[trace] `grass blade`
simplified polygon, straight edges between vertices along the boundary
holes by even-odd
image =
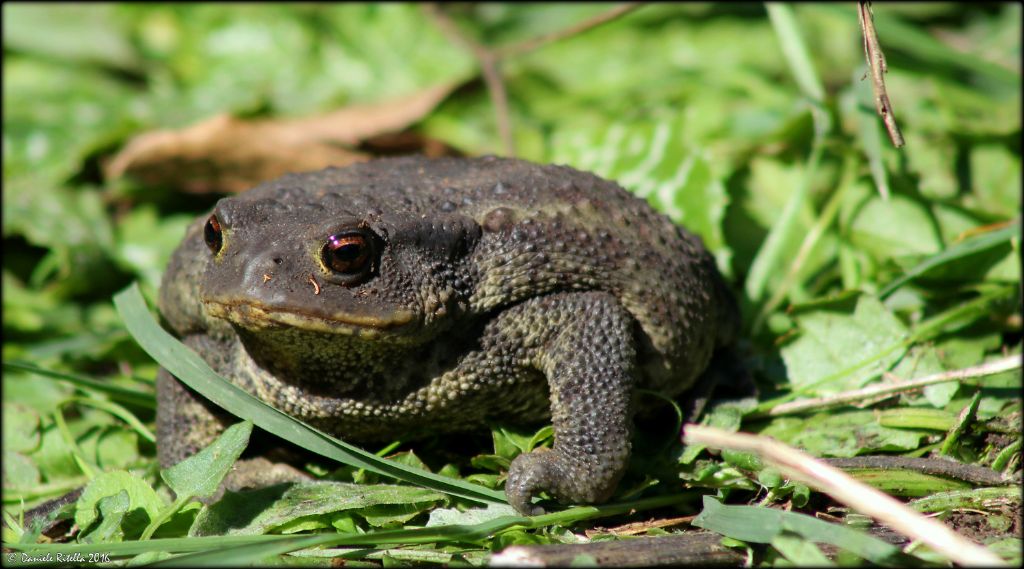
[[[114,400],[135,406],[148,409],[156,409],[156,402],[153,394],[119,386],[68,373],[48,370],[26,362],[16,361],[3,361],[3,368],[28,372],[44,376],[67,381],[76,386],[90,389],[107,394]]]
[[[813,65],[812,60],[801,35],[792,8],[786,4],[770,2],[765,5],[769,17],[779,39],[784,55],[798,85],[803,94],[816,103],[821,104],[824,99],[824,88]]]
[[[879,297],[883,299],[905,284],[932,269],[947,263],[1008,243],[1015,237],[1020,235],[1021,223],[1019,219],[1007,226],[997,230],[986,232],[980,235],[966,239],[940,252],[928,257],[898,278],[887,285],[879,292]]]
[[[824,89],[810,58],[809,52],[802,38],[791,8],[787,5],[776,3],[767,3],[766,8],[787,60],[798,86],[810,104],[814,128],[814,134],[802,181],[794,190],[777,221],[773,225],[752,263],[745,285],[745,291],[750,301],[757,303],[763,298],[770,277],[776,270],[785,249],[795,238],[796,227],[795,220],[808,199],[811,184],[822,156],[824,138],[831,129],[831,121],[824,107]]]
[[[243,419],[252,421],[256,426],[318,454],[356,467],[448,494],[484,503],[505,503],[504,493],[467,482],[435,474],[387,460],[339,440],[281,412],[232,384],[214,372],[198,355],[175,339],[159,325],[149,311],[136,283],[114,296],[114,303],[129,331],[142,348],[160,364],[183,382],[226,410]]]

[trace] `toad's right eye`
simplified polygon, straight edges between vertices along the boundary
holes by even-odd
[[[215,255],[219,253],[223,246],[223,238],[222,229],[219,221],[215,214],[210,216],[204,228],[204,239],[207,245],[213,253]]]

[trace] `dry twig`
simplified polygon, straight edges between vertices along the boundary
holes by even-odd
[[[689,424],[684,427],[684,441],[688,444],[698,444],[721,449],[730,449],[757,454],[766,462],[778,469],[783,475],[827,494],[839,502],[870,517],[915,540],[920,541],[958,564],[969,566],[1008,566],[1006,562],[988,550],[962,537],[941,522],[926,517],[880,491],[857,481],[849,475],[796,449],[767,437],[741,433],[733,433],[707,426]]]
[[[884,78],[887,68],[885,57],[880,47],[869,2],[865,0],[858,0],[858,15],[863,37],[863,42],[866,60],[871,74],[877,112],[882,118],[892,143],[897,148],[904,146],[905,142],[896,121],[886,89]]]
[[[542,35],[517,43],[497,48],[498,57],[504,58],[518,56],[563,39],[574,36],[619,18],[643,6],[642,2],[630,2],[616,7],[558,31]]]
[[[989,468],[975,465],[962,463],[947,459],[879,455],[877,456],[860,456],[848,458],[827,458],[822,460],[830,465],[844,470],[859,469],[903,470],[965,481],[974,485],[995,486],[1007,485],[1012,483],[1009,479],[1005,479],[997,472]]]
[[[493,51],[461,32],[453,20],[435,3],[428,3],[423,6],[424,11],[431,17],[442,32],[451,40],[469,50],[478,61],[481,67],[482,74],[495,109],[498,130],[506,155],[515,156],[514,139],[512,135],[507,96],[504,83],[500,71],[500,59]]]
[[[507,92],[500,69],[504,59],[524,54],[548,44],[576,35],[619,18],[643,5],[642,3],[628,3],[614,8],[566,28],[503,47],[492,47],[484,45],[463,33],[449,16],[435,3],[428,3],[422,6],[427,15],[433,19],[441,31],[451,40],[469,50],[481,66],[481,72],[495,109],[496,121],[501,141],[506,155],[515,156],[515,146],[510,117]]]
[[[1015,355],[976,366],[933,374],[912,380],[868,387],[839,393],[823,397],[795,401],[778,405],[768,411],[766,415],[775,416],[794,414],[810,410],[817,410],[838,405],[851,403],[882,396],[889,396],[930,385],[970,378],[982,377],[1021,368],[1021,356]]]

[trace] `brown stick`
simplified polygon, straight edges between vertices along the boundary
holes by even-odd
[[[451,18],[435,3],[424,4],[423,10],[449,39],[471,52],[481,67],[481,72],[495,110],[496,123],[505,154],[509,156],[515,156],[515,141],[512,130],[506,86],[500,70],[502,63],[506,58],[520,55],[554,42],[576,35],[619,18],[643,5],[643,3],[634,2],[621,5],[566,28],[503,47],[491,47],[483,45],[462,32]]]
[[[883,75],[887,72],[887,66],[884,54],[880,47],[873,21],[873,15],[870,8],[870,2],[863,0],[858,0],[858,14],[863,37],[863,42],[866,60],[871,73],[876,106],[876,110],[882,118],[892,143],[897,148],[904,146],[905,142],[896,121],[886,89]]]
[[[515,157],[515,145],[510,122],[507,95],[502,76],[499,70],[500,60],[491,50],[463,33],[449,16],[435,3],[429,3],[422,6],[425,13],[434,20],[439,29],[452,41],[469,50],[477,60],[481,67],[482,74],[495,110],[496,120],[500,138],[506,155]]]
[[[497,53],[500,58],[518,56],[546,45],[584,32],[619,18],[643,6],[643,2],[629,2],[616,7],[558,31],[542,35],[517,43],[497,48]]]
[[[961,463],[946,459],[936,458],[924,458],[878,455],[880,456],[863,456],[847,458],[827,458],[821,460],[832,466],[845,470],[868,469],[893,470],[911,470],[917,472],[965,481],[975,485],[998,486],[1012,484],[1011,480],[1004,480],[999,473],[991,469],[975,465]]]
[[[492,566],[544,567],[566,567],[582,562],[600,567],[679,566],[740,566],[744,560],[742,555],[720,544],[721,535],[703,532],[689,532],[669,536],[641,538],[580,544],[535,546],[512,546],[491,557],[488,564]]]
[[[766,413],[771,416],[789,415],[811,410],[817,410],[843,404],[870,399],[881,396],[888,396],[930,385],[947,382],[996,374],[1021,368],[1021,357],[1017,355],[962,369],[946,371],[907,381],[874,386],[835,394],[825,397],[801,400],[777,405]]]

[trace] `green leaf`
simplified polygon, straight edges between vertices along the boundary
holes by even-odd
[[[154,290],[159,288],[161,277],[170,257],[171,253],[184,236],[186,228],[193,219],[193,215],[177,215],[160,218],[154,206],[147,204],[135,208],[121,218],[117,227],[117,238],[114,250],[114,259],[124,268],[139,276],[143,282]]]
[[[358,484],[324,481],[288,485],[284,484],[247,492],[227,492],[220,501],[204,509],[188,533],[193,536],[216,535],[249,535],[273,532],[293,521],[314,516],[324,517],[337,512],[354,511],[384,505],[432,504],[443,499],[443,495],[430,490],[410,486]]]
[[[166,5],[142,13],[141,40],[167,67],[152,73],[158,77],[171,72],[179,81],[150,91],[148,100],[161,126],[178,127],[219,113],[250,114],[268,109],[278,116],[308,115],[353,103],[398,98],[438,84],[467,80],[477,69],[471,53],[447,39],[435,25],[426,25],[420,6],[408,4],[363,4],[291,6],[271,5],[241,7],[209,4],[200,6]]]
[[[41,478],[40,472],[33,460],[24,454],[4,448],[2,452],[3,460],[3,489],[20,489],[31,490],[39,485]]]
[[[823,103],[825,94],[824,88],[813,65],[811,56],[791,7],[782,3],[767,3],[765,6],[786,60],[802,93],[814,102]]]
[[[888,369],[904,354],[908,332],[907,328],[875,298],[861,294],[851,312],[848,302],[800,314],[796,318],[802,332],[797,339],[783,347],[781,352],[791,382],[795,388],[804,392],[831,393],[858,388]]]
[[[793,532],[783,531],[774,537],[769,543],[788,560],[798,566],[807,566],[830,567],[835,566],[814,543]]]
[[[36,58],[5,54],[3,101],[5,110],[3,134],[4,156],[4,231],[7,235],[7,222],[27,222],[6,210],[8,205],[33,198],[37,200],[52,199],[49,187],[62,183],[81,169],[84,159],[100,147],[124,135],[131,127],[133,121],[132,112],[138,106],[131,103],[139,97],[135,91],[98,70],[78,65],[65,65]],[[60,219],[29,218],[47,224],[60,224]],[[9,200],[11,192],[17,193],[17,200]],[[5,17],[5,28],[11,23]]]
[[[1021,230],[1021,225],[1019,220],[1003,228],[985,232],[963,240],[934,254],[929,256],[883,288],[879,293],[879,297],[883,299],[908,282],[920,276],[925,275],[943,266],[967,259],[1001,246],[1009,246],[1010,240],[1018,236]],[[964,277],[978,277],[978,272],[974,270]]]
[[[39,288],[52,283],[59,298],[77,294],[95,293],[115,284],[118,278],[110,257],[113,241],[113,236],[109,217],[98,192],[86,190],[75,191],[47,182],[34,175],[19,177],[9,181],[5,172],[6,187],[3,193],[3,233],[5,237],[19,236],[24,238],[28,243],[49,250],[45,256],[38,258],[28,279],[28,286]]]
[[[472,508],[464,510],[453,508],[438,508],[431,510],[430,515],[425,527],[439,527],[449,525],[471,525],[486,522],[503,517],[517,515],[514,509],[506,504],[489,504],[484,508]]]
[[[900,549],[894,546],[856,530],[841,525],[833,524],[802,514],[761,507],[745,506],[726,506],[709,496],[704,496],[702,511],[691,524],[738,540],[755,543],[770,543],[785,531],[790,531],[811,542],[826,543],[848,550],[876,564],[892,565]]]
[[[885,261],[902,256],[932,254],[940,250],[941,244],[933,223],[927,209],[920,203],[900,194],[896,194],[885,200],[877,196],[872,196],[862,203],[852,219],[848,231],[851,242],[860,249],[867,252],[880,261]]]
[[[309,426],[266,404],[217,375],[200,357],[176,340],[160,327],[149,313],[137,285],[133,285],[115,296],[114,301],[130,333],[151,356],[181,381],[235,415],[252,422],[259,427],[311,451],[353,466],[453,495],[481,502],[505,502],[504,493],[455,479],[394,463],[341,441]]]
[[[545,440],[552,438],[553,432],[551,425],[546,425],[538,430],[518,430],[503,426],[492,428],[492,438],[494,443],[495,455],[505,459],[512,460],[521,453],[528,452],[534,449],[537,445]]]
[[[711,426],[731,432],[738,431],[742,422],[743,415],[756,407],[756,400],[749,398],[736,401],[732,400],[716,401],[710,402],[710,408],[701,416],[700,424]],[[689,464],[695,460],[700,453],[707,446],[695,444],[685,444],[679,459],[680,464]]]
[[[776,419],[760,430],[759,434],[770,436],[816,456],[850,457],[874,451],[904,451],[916,449],[923,437],[932,433],[918,429],[882,427],[874,412],[851,410],[816,414],[805,419],[789,417]]]
[[[383,504],[366,508],[359,513],[367,522],[371,526],[375,528],[393,528],[400,527],[405,523],[432,507],[437,502],[421,502],[408,504]]]
[[[3,450],[15,452],[32,452],[40,445],[40,419],[38,413],[24,404],[5,401],[2,406],[3,412]]]
[[[253,427],[252,422],[244,421],[233,425],[225,430],[215,441],[197,453],[168,468],[161,471],[161,477],[175,493],[179,500],[185,497],[194,497],[203,498],[211,496],[217,491],[222,481],[246,447]]]
[[[952,456],[958,444],[959,439],[974,420],[975,420],[979,404],[983,393],[978,389],[974,394],[969,404],[961,412],[957,420],[948,433],[939,450],[940,455]]]
[[[575,507],[559,512],[532,517],[506,516],[472,525],[449,525],[438,527],[375,531],[364,534],[345,534],[329,533],[299,537],[275,536],[230,536],[196,537],[101,545],[63,544],[4,543],[6,547],[32,554],[54,553],[69,554],[108,553],[112,556],[134,555],[157,548],[174,553],[201,552],[194,555],[180,557],[174,561],[179,564],[192,565],[201,562],[205,563],[236,564],[259,561],[267,556],[318,546],[379,546],[383,544],[428,544],[443,541],[476,542],[493,535],[497,532],[518,526],[524,528],[538,528],[553,524],[567,524],[595,517],[617,515],[674,505],[690,499],[690,495],[671,495],[602,506]]]
[[[982,144],[972,148],[970,154],[971,192],[964,199],[965,205],[984,211],[1002,220],[1021,213],[1021,162],[1019,153],[1014,153],[1004,146],[993,144]],[[1017,235],[1021,231],[1018,224]]]
[[[891,371],[894,376],[905,380],[942,372],[955,367],[947,367],[939,356],[940,350],[944,355],[947,351],[932,345],[914,345]],[[926,386],[923,390],[924,401],[936,408],[942,408],[955,396],[959,388],[959,382],[949,382]],[[913,402],[917,401],[914,395],[905,393],[901,395],[904,401]],[[979,351],[976,358],[965,365],[971,365],[981,359],[983,353]],[[905,410],[908,408],[896,408]]]
[[[115,16],[116,5],[56,5],[34,4],[8,4],[3,7],[3,26],[4,48],[21,52],[35,54],[69,62],[82,62],[97,63],[124,69],[136,68],[139,61],[127,29]]]
[[[124,532],[121,526],[130,509],[131,501],[127,490],[122,490],[116,494],[99,499],[97,506],[100,517],[100,523],[81,537],[79,542],[86,543],[98,543],[121,542],[124,537]]]
[[[118,425],[105,428],[96,433],[94,452],[90,454],[90,450],[83,445],[83,452],[89,453],[89,458],[101,468],[106,470],[121,469],[126,469],[138,464],[140,459],[139,446],[139,437],[136,432],[127,430]]]
[[[881,426],[908,429],[924,430],[947,431],[956,423],[957,415],[941,409],[933,409],[917,407],[901,407],[878,410],[877,419]]]
[[[956,149],[954,142],[946,137],[926,136],[917,132],[908,132],[905,137],[906,144],[902,151],[906,153],[909,168],[920,178],[918,187],[923,196],[932,200],[946,200],[954,197],[958,192],[958,184],[955,171]]]
[[[58,428],[52,422],[43,428],[41,443],[38,449],[30,456],[35,462],[44,478],[48,482],[59,482],[63,480],[77,480],[81,478],[82,472],[75,461],[70,447]]]
[[[148,522],[156,517],[165,504],[147,482],[125,471],[113,471],[100,474],[90,482],[77,502],[75,517],[76,524],[82,528],[87,528],[101,516],[97,510],[100,500],[109,496],[113,496],[125,491],[129,498],[129,504],[122,527],[126,530],[126,537],[137,537]],[[130,522],[131,528],[125,527]],[[135,530],[130,534],[129,529]]]

